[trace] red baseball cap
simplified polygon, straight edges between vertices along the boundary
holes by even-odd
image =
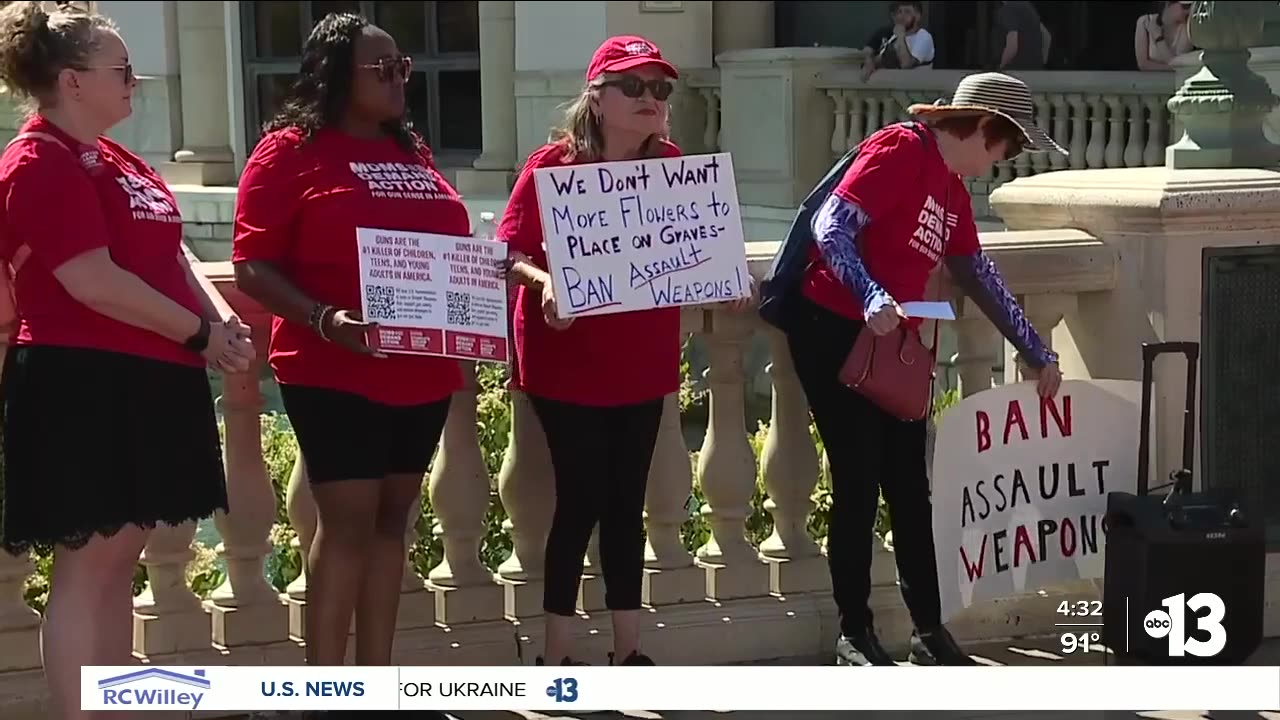
[[[619,72],[649,64],[657,65],[670,77],[674,79],[679,77],[677,71],[670,63],[663,59],[660,51],[653,43],[639,36],[617,36],[607,39],[594,54],[587,70],[586,77],[587,82],[591,82],[601,74]]]

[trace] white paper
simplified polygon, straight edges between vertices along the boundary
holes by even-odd
[[[912,318],[919,318],[945,320],[956,320],[954,311],[949,302],[943,301],[913,301],[899,304],[906,315]]]

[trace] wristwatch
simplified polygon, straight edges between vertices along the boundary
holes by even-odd
[[[184,347],[194,352],[199,353],[203,352],[208,346],[211,330],[211,325],[208,319],[202,317],[200,320],[200,326],[197,332],[185,341]]]

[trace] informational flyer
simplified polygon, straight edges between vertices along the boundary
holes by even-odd
[[[608,314],[667,307],[713,304],[751,296],[750,281],[732,161],[728,153],[711,154],[536,169],[534,175],[554,296],[562,318]]]
[[[508,363],[508,289],[497,264],[507,256],[506,243],[466,237],[366,228],[357,228],[363,318],[379,327],[369,343],[383,352],[447,357]]]

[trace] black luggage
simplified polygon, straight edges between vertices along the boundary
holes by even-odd
[[[1136,494],[1111,491],[1107,499],[1103,613],[1103,641],[1121,664],[1152,665],[1235,665],[1243,662],[1261,645],[1264,613],[1265,541],[1263,524],[1240,505],[1240,494],[1228,488],[1194,490],[1192,479],[1199,344],[1191,342],[1143,343],[1143,382]],[[1147,486],[1154,362],[1160,355],[1182,353],[1188,362],[1182,467],[1170,474],[1172,483],[1152,489]],[[1150,492],[1167,488],[1167,494],[1155,495]]]

